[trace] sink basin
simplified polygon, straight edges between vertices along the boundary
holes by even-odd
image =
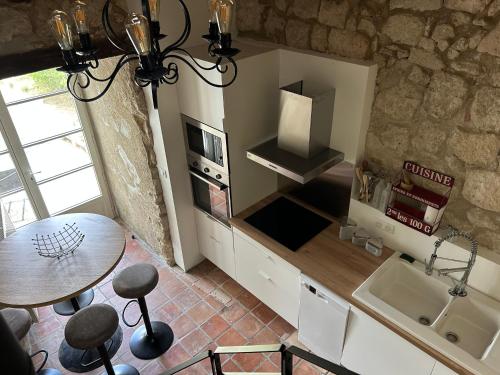
[[[474,374],[483,375],[500,375],[500,303],[467,286],[468,297],[452,297],[447,291],[455,284],[449,277],[439,276],[435,271],[432,276],[425,275],[425,266],[417,261],[411,264],[400,259],[397,253],[383,264],[353,293],[353,297],[432,348],[440,352]]]
[[[425,325],[432,325],[449,302],[451,297],[448,293],[448,285],[434,280],[410,265],[402,262],[396,262],[392,267],[388,268],[370,288],[372,294],[412,319]]]
[[[486,353],[487,348],[492,344],[497,332],[499,331],[499,316],[497,311],[488,306],[470,298],[456,298],[450,306],[450,307],[436,326],[436,331],[441,335],[476,358],[481,359]]]

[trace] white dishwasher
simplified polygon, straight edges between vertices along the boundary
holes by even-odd
[[[350,306],[346,301],[309,277],[302,274],[301,279],[300,310],[299,315],[299,341],[307,347],[315,354],[337,364],[340,363],[344,342]]]

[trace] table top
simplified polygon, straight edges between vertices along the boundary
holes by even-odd
[[[13,234],[0,242],[0,306],[33,308],[48,305],[63,301],[76,296],[95,285],[105,278],[121,260],[125,247],[125,237],[123,229],[111,219],[97,214],[82,213],[61,215],[41,220],[21,228]],[[41,235],[48,235],[63,229],[64,224],[77,224],[79,229],[85,236],[79,247],[71,254],[59,259],[43,257],[39,255],[33,243],[36,234]]]

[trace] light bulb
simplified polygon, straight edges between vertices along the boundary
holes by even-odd
[[[88,34],[89,30],[87,16],[87,4],[81,1],[75,1],[72,12],[76,27],[77,33],[80,34]]]
[[[219,0],[208,0],[208,8],[209,18],[209,22],[213,23],[217,23],[217,13],[219,5]]]
[[[149,0],[150,17],[152,22],[159,22],[160,4],[160,0]]]
[[[73,49],[73,44],[72,33],[69,16],[64,11],[54,10],[49,22],[54,35],[60,47],[63,51],[68,51]]]
[[[151,43],[149,25],[148,19],[145,16],[134,13],[131,13],[125,25],[127,33],[134,47],[139,55],[148,55],[151,50]]]
[[[233,6],[234,4],[232,0],[219,0],[219,4],[217,12],[217,17],[219,28],[220,34],[229,34],[230,32],[231,22],[232,18]]]

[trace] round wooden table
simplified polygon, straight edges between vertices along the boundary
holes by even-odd
[[[19,229],[13,234],[0,242],[0,306],[24,308],[32,308],[70,301],[76,311],[80,308],[79,299],[83,292],[83,301],[87,305],[89,290],[101,281],[112,271],[122,258],[125,247],[125,237],[123,229],[113,220],[97,214],[82,213],[60,215],[35,222]],[[78,248],[72,254],[59,258],[48,258],[40,256],[35,248],[34,239],[37,234],[45,236],[60,232],[66,224],[70,225],[75,224],[85,236]],[[84,372],[100,366],[99,361],[93,361],[99,355],[90,351],[86,363],[82,362],[82,352],[68,346],[64,339],[59,351],[60,362],[68,369],[77,372]],[[110,352],[118,349],[122,335],[120,327],[107,347]]]

